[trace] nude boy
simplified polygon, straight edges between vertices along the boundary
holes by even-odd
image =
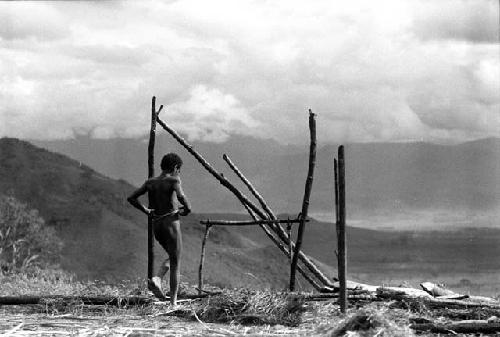
[[[181,167],[183,162],[177,154],[173,153],[169,153],[162,158],[161,165],[162,173],[157,177],[149,179],[138,189],[131,194],[127,200],[135,207],[152,218],[155,238],[165,250],[168,254],[169,258],[161,265],[156,275],[148,283],[150,290],[158,297],[164,296],[161,290],[161,283],[162,279],[169,269],[169,259],[170,261],[170,301],[172,305],[176,305],[179,284],[180,270],[179,272],[182,243],[182,237],[181,233],[179,215],[186,216],[192,211],[190,205],[181,187],[181,181],[179,176]],[[138,198],[148,192],[151,194],[151,208],[147,208],[139,202]],[[177,211],[174,201],[174,191],[178,201],[183,205]]]

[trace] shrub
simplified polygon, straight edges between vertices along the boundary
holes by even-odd
[[[43,219],[39,214],[37,210],[31,209],[13,197],[0,195],[0,266],[2,271],[9,272],[34,266],[44,267],[49,265],[58,263],[63,244],[53,228],[46,226]]]

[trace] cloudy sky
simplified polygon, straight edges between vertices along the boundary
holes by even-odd
[[[317,113],[318,137],[321,142],[413,141],[454,142],[500,135],[500,57],[498,0],[481,0],[307,1],[218,1],[183,1],[0,2],[0,136],[46,139],[71,137],[75,132],[90,132],[95,138],[140,136],[148,133],[151,96],[156,95],[159,103],[164,104],[163,119],[191,139],[223,141],[232,133],[274,138],[284,143],[307,142],[307,108]]]

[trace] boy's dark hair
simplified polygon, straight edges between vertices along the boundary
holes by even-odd
[[[162,158],[161,165],[160,165],[162,170],[167,171],[173,171],[174,167],[176,166],[181,167],[183,163],[182,159],[176,154],[174,153],[168,153]]]

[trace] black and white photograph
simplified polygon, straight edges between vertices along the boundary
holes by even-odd
[[[500,0],[211,0],[56,0],[0,1],[0,336],[318,336],[322,337],[411,336],[500,336]]]

